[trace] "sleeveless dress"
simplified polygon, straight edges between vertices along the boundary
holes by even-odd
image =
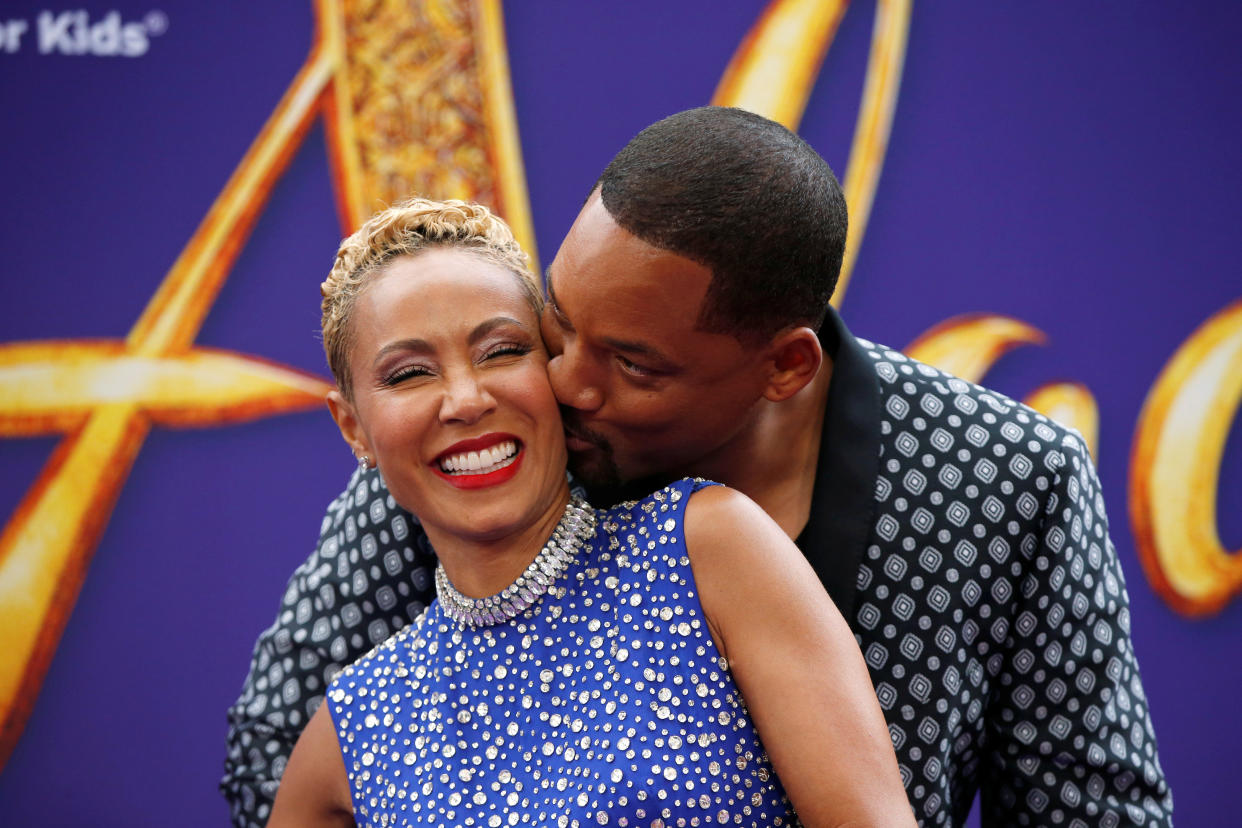
[[[514,620],[474,630],[457,625],[435,600],[417,620],[338,675],[325,695],[351,787],[355,818],[360,825],[536,826],[796,826],[796,818],[759,740],[731,674],[715,646],[702,611],[685,546],[682,519],[690,494],[707,483],[686,479],[638,501],[596,512],[596,532],[545,596]]]

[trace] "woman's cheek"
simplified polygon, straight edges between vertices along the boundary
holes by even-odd
[[[514,373],[506,384],[506,393],[516,398],[523,400],[526,405],[542,406],[547,404],[556,405],[548,379],[546,369],[546,360],[532,361],[522,365],[521,370]]]
[[[417,405],[415,400],[411,399],[402,400],[394,399],[384,406],[379,415],[378,428],[372,431],[379,443],[397,449],[404,456],[409,456],[411,449],[417,450],[418,444],[430,438],[434,418],[426,406]]]

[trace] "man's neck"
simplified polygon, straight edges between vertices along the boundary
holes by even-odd
[[[807,524],[811,508],[829,387],[833,371],[831,361],[827,357],[816,378],[793,397],[778,403],[761,401],[751,422],[730,441],[708,457],[700,460],[690,472],[696,475],[719,482],[744,493],[762,507],[791,538],[796,538]]]

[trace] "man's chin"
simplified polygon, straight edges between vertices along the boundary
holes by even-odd
[[[619,468],[610,453],[596,447],[589,450],[569,453],[569,469],[577,481],[586,488],[590,501],[594,506],[604,508],[626,501],[638,499],[667,484],[668,480],[658,476],[645,476],[630,480],[623,479]]]
[[[607,453],[601,449],[595,447],[582,451],[569,451],[568,466],[575,479],[588,489],[594,503],[601,495],[620,489],[622,484],[618,468]],[[603,505],[601,500],[595,505]]]

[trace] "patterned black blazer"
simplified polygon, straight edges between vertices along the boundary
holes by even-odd
[[[1156,742],[1130,636],[1128,601],[1094,467],[1080,436],[1023,405],[850,334],[834,313],[820,336],[834,364],[810,522],[797,541],[856,634],[887,721],[911,804],[922,825],[962,825],[978,792],[985,826],[1171,826],[1172,799],[1156,753]],[[433,597],[434,555],[415,518],[395,505],[376,472],[357,473],[325,515],[318,548],[290,579],[277,621],[260,635],[241,696],[230,710],[226,774],[221,784],[238,826],[264,825],[286,759],[334,673],[417,616]]]

